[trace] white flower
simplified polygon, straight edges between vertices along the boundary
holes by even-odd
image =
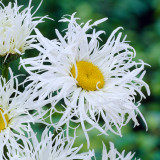
[[[25,123],[33,122],[40,122],[42,115],[36,115],[36,113],[31,115],[29,114],[29,110],[34,110],[34,108],[32,108],[32,103],[27,103],[30,102],[32,97],[29,92],[24,92],[22,93],[18,91],[18,85],[19,87],[18,81],[16,77],[13,77],[13,73],[10,69],[10,79],[7,83],[4,78],[0,77],[0,158],[1,160],[4,155],[4,151],[5,145],[8,149],[10,145],[14,145],[18,150],[19,146],[18,140],[23,136],[24,136],[24,130],[26,130],[26,126]]]
[[[119,153],[116,148],[115,148],[113,143],[111,141],[110,143],[110,149],[107,153],[107,151],[106,147],[103,142],[103,146],[102,159],[103,160],[132,160],[132,158],[133,158],[135,153],[132,154],[130,151],[125,157],[125,150],[122,151],[122,153]],[[134,159],[136,160],[136,158]]]
[[[48,127],[43,131],[40,142],[38,142],[36,135],[30,127],[29,128],[27,132],[28,132],[28,136],[30,139],[30,141],[29,141],[24,137],[22,140],[24,144],[24,146],[21,151],[16,149],[14,146],[11,147],[8,154],[10,160],[73,160],[77,159],[90,160],[92,159],[90,158],[94,156],[94,152],[92,151],[87,152],[83,153],[78,153],[82,147],[83,145],[78,146],[80,147],[73,147],[73,146],[76,136],[73,138],[70,137],[70,141],[68,142],[67,143],[67,139],[64,135],[64,131],[59,134],[53,139],[53,135],[54,136],[51,132]]]
[[[0,56],[4,56],[10,54],[16,54],[16,53],[20,54],[24,53],[25,50],[31,48],[30,45],[31,44],[34,42],[35,42],[35,36],[31,35],[30,35],[33,30],[39,23],[43,22],[43,18],[38,17],[34,17],[32,16],[36,13],[31,14],[31,8],[32,10],[31,2],[32,0],[29,1],[29,3],[28,7],[22,10],[22,7],[24,6],[18,6],[17,1],[18,0],[15,0],[14,4],[13,4],[10,2],[6,7],[0,0],[0,48],[1,48],[0,52]],[[38,6],[37,10],[39,8]]]
[[[122,33],[116,34],[122,28],[120,27],[114,30],[104,45],[100,47],[99,44],[100,35],[105,31],[100,31],[96,32],[94,28],[91,34],[85,33],[94,26],[106,20],[106,18],[97,21],[90,25],[90,20],[85,24],[78,24],[74,13],[70,19],[65,18],[60,21],[63,22],[69,22],[68,27],[65,31],[64,37],[56,30],[58,40],[49,40],[43,37],[40,32],[36,30],[40,44],[32,46],[39,50],[41,53],[37,57],[21,60],[21,63],[30,75],[29,80],[33,81],[28,87],[34,88],[34,93],[39,97],[39,101],[43,101],[47,96],[51,100],[53,113],[57,112],[62,114],[61,120],[54,125],[58,128],[66,123],[68,128],[69,128],[71,122],[81,123],[82,128],[89,144],[89,140],[87,132],[90,130],[86,128],[86,122],[92,126],[91,129],[96,128],[102,133],[107,135],[107,131],[109,130],[115,134],[122,136],[121,133],[121,128],[127,124],[131,118],[134,122],[135,126],[139,125],[137,118],[138,113],[141,116],[147,127],[146,121],[138,108],[140,104],[141,99],[146,97],[141,90],[144,86],[146,89],[149,96],[150,92],[148,85],[142,80],[145,74],[144,67],[145,63],[141,60],[135,63],[134,58],[136,54],[134,48],[129,45],[126,40],[126,36],[121,40]],[[57,107],[56,104],[63,99],[65,103],[64,109],[60,109],[59,104]],[[139,93],[140,99],[138,102],[134,99]],[[99,123],[100,117],[102,124]],[[56,92],[58,94],[52,94]]]

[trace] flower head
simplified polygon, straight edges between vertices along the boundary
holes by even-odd
[[[0,4],[0,48],[1,48],[0,52],[0,56],[5,56],[9,54],[16,54],[16,53],[20,54],[24,53],[25,50],[31,48],[30,44],[32,44],[35,40],[35,36],[31,35],[31,33],[36,26],[40,23],[43,22],[43,18],[38,17],[34,17],[32,16],[36,13],[31,14],[31,8],[32,10],[31,4],[31,0],[29,2],[29,3],[28,7],[22,10],[22,7],[24,6],[18,6],[17,1],[18,0],[15,0],[14,4],[13,4],[10,2],[6,7],[1,1]]]
[[[8,156],[9,155],[10,160],[46,160],[47,157],[47,160],[73,160],[78,159],[87,160],[91,160],[91,157],[94,156],[94,152],[92,151],[87,152],[83,153],[78,153],[79,151],[82,147],[82,145],[81,145],[78,147],[73,147],[74,142],[76,137],[72,138],[70,136],[70,140],[71,141],[67,142],[67,138],[64,136],[64,132],[63,132],[59,134],[53,139],[53,134],[50,132],[48,127],[43,131],[40,142],[38,142],[36,135],[30,127],[29,128],[27,132],[30,140],[31,141],[28,141],[25,136],[22,140],[24,144],[24,147],[22,147],[22,150],[17,150],[14,146],[10,148],[9,152]]]
[[[24,136],[24,130],[26,130],[26,123],[35,122],[39,122],[42,116],[43,115],[36,115],[34,114],[30,115],[29,111],[34,109],[31,103],[30,104],[32,95],[31,97],[29,90],[28,92],[19,92],[18,89],[19,84],[18,83],[17,77],[14,77],[12,72],[10,68],[10,79],[7,83],[6,81],[1,75],[0,80],[0,145],[0,159],[3,159],[4,153],[4,147],[5,145],[8,149],[11,145],[15,144],[14,145],[17,149],[21,146],[18,142],[20,138]]]
[[[102,159],[103,160],[132,160],[134,156],[135,153],[132,154],[130,151],[126,156],[125,154],[125,150],[122,151],[122,153],[119,153],[116,148],[115,148],[113,143],[111,141],[110,143],[110,149],[107,153],[107,151],[106,147],[103,142],[103,146]]]
[[[136,54],[134,48],[129,45],[126,40],[126,36],[121,40],[122,35],[121,31],[116,37],[117,32],[122,28],[120,27],[114,30],[109,37],[107,41],[103,46],[99,46],[100,33],[101,34],[105,32],[103,31],[96,32],[94,28],[90,35],[87,31],[100,23],[104,22],[106,18],[97,21],[92,24],[91,25],[89,20],[86,24],[78,24],[77,22],[78,18],[75,18],[75,14],[73,14],[70,19],[65,17],[60,22],[69,22],[68,27],[65,31],[65,35],[63,36],[56,30],[58,40],[49,40],[43,37],[40,32],[36,30],[40,44],[33,46],[41,52],[38,57],[21,60],[21,62],[24,67],[30,74],[29,80],[33,81],[28,87],[28,88],[32,87],[39,98],[39,102],[47,97],[51,100],[53,112],[63,113],[60,121],[55,124],[55,127],[60,127],[66,123],[69,128],[71,122],[81,123],[84,132],[89,144],[89,140],[87,132],[88,130],[85,125],[85,122],[89,123],[92,127],[97,129],[102,133],[107,135],[107,131],[109,130],[114,133],[121,136],[121,128],[127,124],[131,118],[134,121],[135,125],[139,125],[137,118],[137,114],[141,114],[140,115],[146,124],[146,122],[139,109],[141,99],[145,97],[141,90],[144,86],[146,89],[148,94],[151,94],[148,86],[142,79],[145,74],[144,67],[145,63],[140,59],[139,62],[133,61]],[[60,111],[56,104],[63,99],[65,103],[64,109]],[[138,93],[141,98],[138,102],[134,99]],[[101,126],[100,122],[100,118],[103,123]],[[29,64],[29,67],[24,66]],[[56,92],[58,94],[52,94]]]

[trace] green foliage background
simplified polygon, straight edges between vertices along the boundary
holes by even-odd
[[[147,73],[144,80],[149,84],[151,91],[151,96],[144,100],[142,102],[140,109],[147,121],[149,129],[146,133],[144,124],[140,117],[139,118],[140,126],[133,128],[133,123],[131,122],[122,129],[123,137],[116,136],[110,133],[108,137],[104,136],[94,136],[98,134],[97,130],[90,131],[91,149],[95,149],[97,160],[101,160],[102,144],[102,139],[109,149],[108,141],[113,141],[116,147],[121,152],[124,148],[127,152],[131,151],[136,152],[135,156],[140,158],[143,160],[160,160],[160,1],[158,0],[89,0],[44,0],[39,10],[36,14],[38,16],[42,16],[47,15],[55,20],[54,21],[48,20],[44,23],[38,26],[39,30],[43,33],[43,35],[50,39],[56,38],[55,31],[56,27],[60,31],[66,28],[66,25],[58,22],[59,19],[65,14],[70,14],[77,12],[76,16],[81,18],[81,20],[85,22],[91,19],[94,21],[108,16],[108,21],[96,27],[96,30],[103,30],[107,32],[102,37],[104,43],[106,41],[112,30],[120,26],[124,27],[123,35],[127,34],[127,39],[137,52],[136,60],[141,59],[152,66],[150,67],[146,66]],[[87,150],[86,143],[83,133],[80,127],[77,132],[78,138],[75,146],[84,142],[83,151]],[[18,60],[12,63],[12,67],[15,75],[21,73],[27,76],[27,74],[23,69],[17,70],[19,61]],[[27,51],[23,57],[28,57],[38,55],[37,51],[33,50],[31,51]],[[36,7],[32,9],[35,10],[41,0],[33,0],[32,4]],[[44,126],[40,125],[36,125],[35,130],[40,133]],[[18,0],[19,4],[27,5],[29,0]],[[3,0],[6,5],[10,0]],[[22,77],[20,81],[24,80]],[[145,89],[144,92],[146,94]]]

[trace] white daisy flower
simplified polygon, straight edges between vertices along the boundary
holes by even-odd
[[[21,63],[30,75],[29,80],[33,81],[28,87],[34,88],[34,92],[39,98],[40,102],[48,96],[52,104],[52,112],[58,112],[63,114],[59,122],[55,123],[56,128],[63,126],[66,122],[68,129],[71,122],[81,123],[81,125],[89,145],[89,138],[87,133],[90,129],[86,129],[86,122],[92,126],[91,129],[96,128],[102,133],[107,135],[108,130],[118,135],[122,136],[121,131],[122,126],[124,126],[132,119],[134,122],[135,126],[139,125],[137,118],[138,113],[141,116],[147,127],[146,122],[138,107],[140,106],[140,102],[145,96],[141,90],[143,86],[146,89],[149,96],[150,92],[148,85],[142,80],[145,74],[144,67],[145,63],[141,60],[135,63],[134,58],[136,55],[134,48],[129,45],[126,40],[126,35],[121,41],[122,33],[116,33],[122,28],[120,27],[113,31],[104,45],[100,47],[99,44],[100,34],[104,33],[104,31],[100,31],[96,32],[94,28],[92,34],[86,34],[87,31],[100,23],[104,22],[106,18],[97,21],[92,24],[91,25],[89,20],[86,24],[78,24],[77,22],[78,18],[75,18],[73,13],[70,19],[65,18],[60,21],[63,22],[68,22],[68,28],[65,30],[64,37],[56,30],[58,40],[49,40],[43,37],[40,32],[36,30],[40,44],[32,46],[41,52],[38,57],[30,58],[21,60]],[[62,98],[66,105],[62,111],[56,105]],[[136,102],[135,98],[139,93],[140,100]],[[56,92],[58,94],[52,94]],[[100,126],[100,121],[102,122]]]
[[[132,160],[134,156],[135,153],[132,154],[130,151],[126,156],[125,151],[124,149],[122,152],[123,153],[118,152],[116,148],[115,148],[113,143],[111,141],[110,143],[110,149],[107,153],[107,151],[106,147],[103,142],[103,146],[102,159],[103,160]],[[133,159],[136,160],[136,159],[137,158]],[[139,158],[138,160],[140,160]]]
[[[31,101],[30,99],[31,95],[30,96],[29,92],[24,92],[22,93],[18,91],[18,85],[19,87],[18,81],[16,77],[13,77],[13,73],[10,69],[10,79],[7,83],[5,80],[1,75],[0,80],[0,128],[0,158],[1,160],[4,155],[4,149],[5,147],[9,148],[9,146],[14,144],[14,145],[18,150],[19,146],[18,141],[23,135],[24,137],[24,132],[22,131],[26,130],[26,126],[25,123],[33,122],[40,122],[42,115],[36,115],[36,113],[35,113],[31,115],[29,114],[29,110],[32,110],[32,103],[27,103]]]
[[[67,143],[67,139],[64,135],[64,131],[59,134],[54,138],[53,137],[54,135],[50,132],[48,127],[43,131],[40,142],[38,142],[36,135],[30,127],[29,128],[27,132],[28,132],[28,136],[30,139],[30,141],[28,141],[24,136],[24,139],[22,139],[24,146],[21,151],[16,149],[16,147],[12,146],[9,150],[8,155],[10,160],[80,160],[78,159],[85,160],[91,160],[91,157],[95,156],[93,151],[91,151],[83,153],[78,153],[82,147],[83,145],[78,146],[80,147],[73,147],[73,146],[76,136],[73,138],[70,137],[70,141],[68,142]]]
[[[1,48],[0,52],[0,56],[5,56],[9,54],[16,54],[16,53],[20,54],[24,53],[25,50],[31,48],[30,45],[31,44],[34,42],[35,42],[35,36],[31,35],[31,33],[33,30],[37,25],[38,24],[42,22],[45,17],[33,17],[39,7],[38,7],[36,11],[32,14],[31,13],[32,8],[31,3],[32,0],[29,1],[29,3],[28,7],[22,10],[22,7],[24,6],[18,6],[17,1],[18,0],[15,0],[14,4],[11,3],[11,2],[6,6],[0,1],[0,48]]]

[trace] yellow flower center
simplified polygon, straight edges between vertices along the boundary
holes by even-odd
[[[77,75],[78,73],[77,78],[78,86],[79,86],[88,91],[93,91],[97,90],[98,87],[99,89],[103,88],[104,84],[104,77],[102,73],[99,68],[90,62],[84,61],[80,61],[76,63],[77,67]],[[76,77],[76,72],[74,64],[71,69],[71,73],[74,78]]]
[[[3,114],[4,112],[4,111],[1,107],[0,109],[0,132],[4,129],[5,129],[8,124],[9,120],[8,115],[7,114]]]

